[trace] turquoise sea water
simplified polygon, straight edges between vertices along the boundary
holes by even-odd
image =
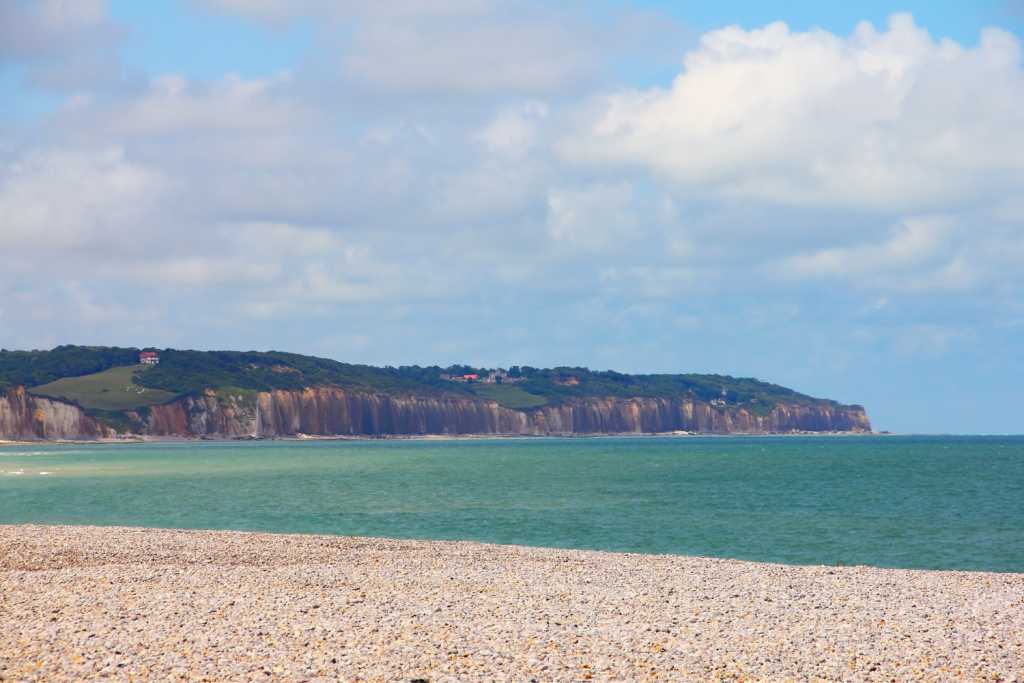
[[[0,446],[0,523],[85,524],[300,532],[430,539],[461,539],[514,544],[699,555],[802,564],[863,564],[890,567],[1024,571],[1024,437],[900,437],[729,437],[295,442]]]

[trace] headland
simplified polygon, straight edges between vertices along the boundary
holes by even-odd
[[[119,436],[202,438],[433,436],[506,436],[697,433],[701,434],[866,433],[872,429],[864,408],[813,397],[757,379],[715,375],[634,375],[583,368],[474,368],[467,366],[378,368],[280,352],[210,352],[65,346],[48,351],[0,351],[0,438],[12,440],[59,439],[103,439]]]

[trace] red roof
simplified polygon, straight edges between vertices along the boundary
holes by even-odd
[[[140,354],[140,358],[149,358],[158,357],[158,354],[154,352],[143,352]]]

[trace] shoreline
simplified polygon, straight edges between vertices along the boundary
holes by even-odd
[[[114,679],[312,680],[547,681],[590,680],[958,680],[983,678],[1009,683],[1024,670],[1024,574],[783,565],[694,557],[491,545],[481,543],[109,527],[25,526],[0,526],[0,676],[4,680],[77,680],[104,674]]]
[[[557,433],[532,435],[528,434],[465,434],[371,435],[295,435],[266,437],[244,436],[165,436],[127,435],[110,438],[80,439],[0,440],[0,446],[115,444],[176,443],[238,443],[261,442],[294,442],[299,443],[329,441],[439,441],[577,439],[640,438],[793,438],[816,437],[961,436],[1014,436],[1010,435],[943,435],[885,432],[831,432],[787,432],[731,433],[667,432],[637,433],[633,432],[611,433]]]

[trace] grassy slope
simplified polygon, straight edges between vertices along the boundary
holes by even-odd
[[[132,379],[133,375],[139,372],[145,372],[145,366],[134,365],[113,368],[97,373],[83,376],[64,378],[30,389],[29,393],[75,402],[84,408],[106,411],[120,411],[133,409],[147,405],[161,404],[173,400],[179,394],[156,389],[150,389],[135,384]]]
[[[513,385],[487,384],[479,384],[474,386],[476,394],[492,400],[505,407],[515,409],[525,409],[537,407],[548,403],[545,397],[529,393],[517,386]]]

